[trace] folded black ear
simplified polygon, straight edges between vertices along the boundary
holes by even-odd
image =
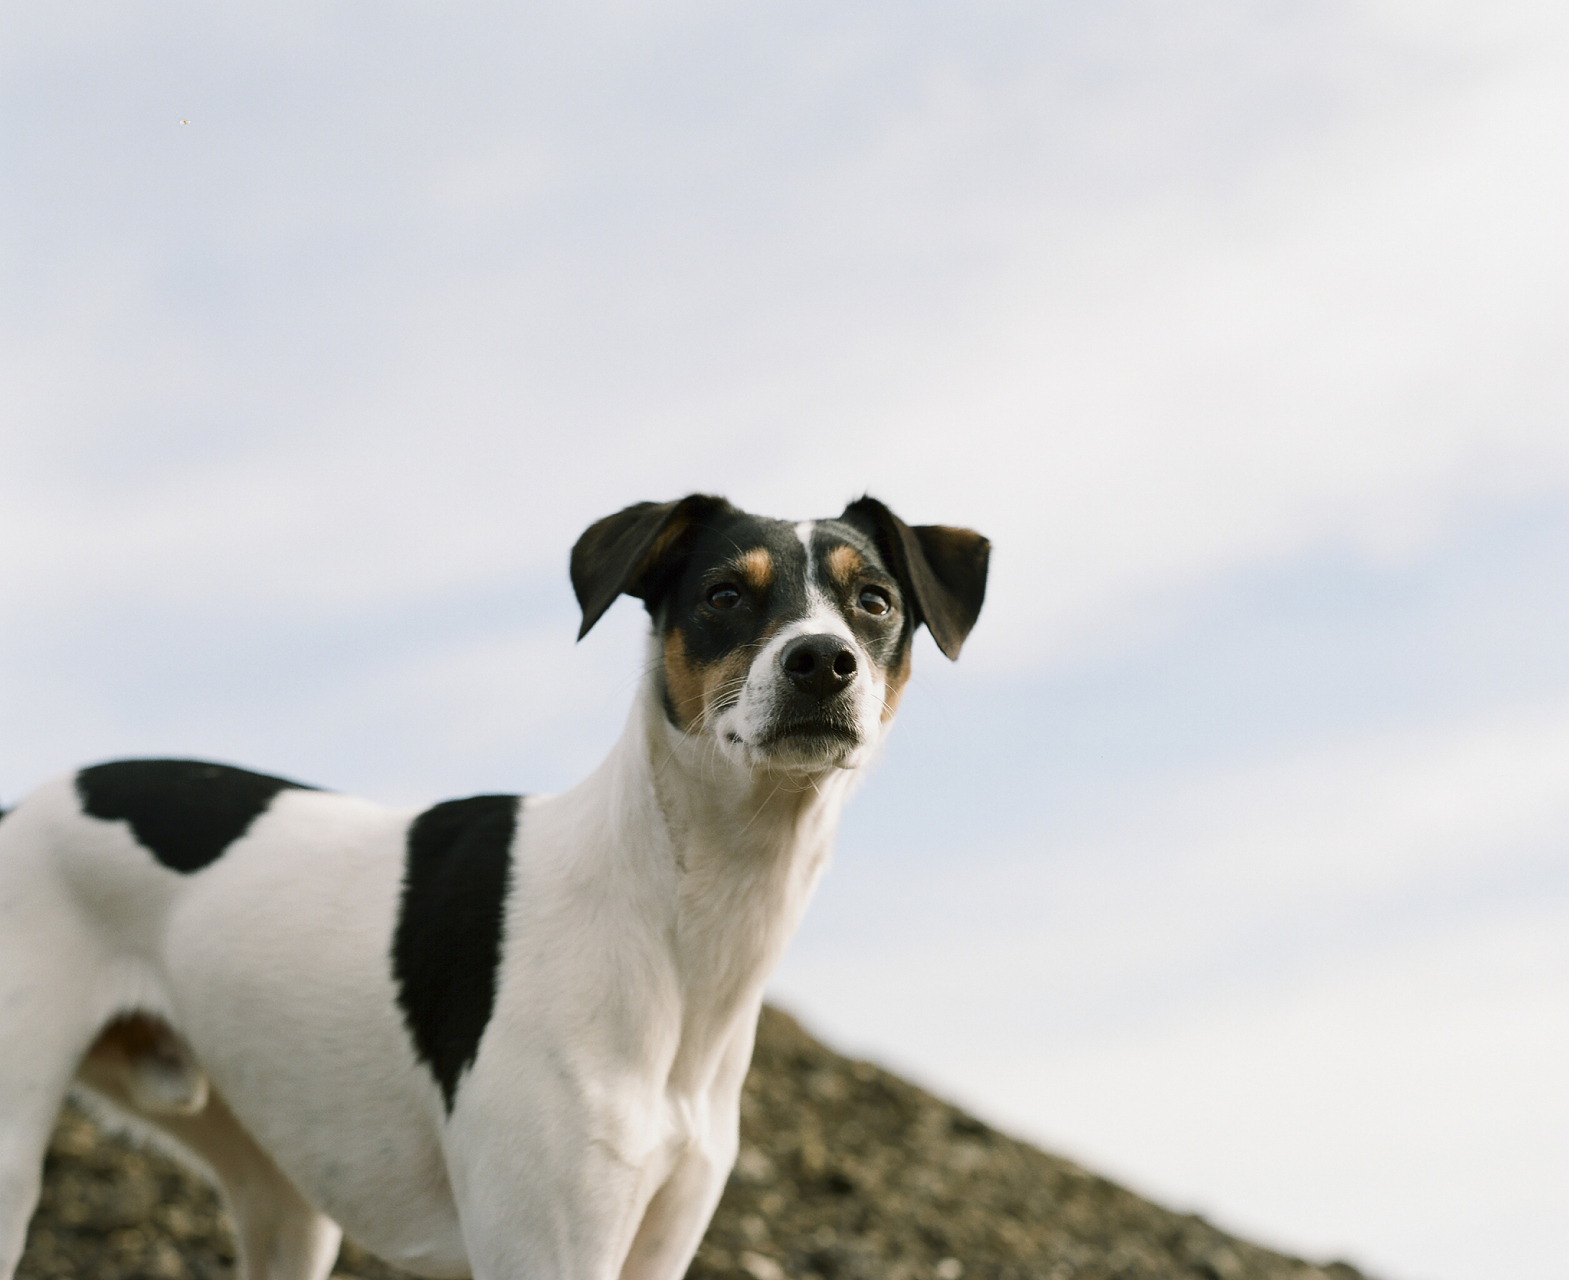
[[[695,493],[678,501],[662,503],[641,502],[596,522],[581,535],[570,555],[570,577],[584,616],[578,638],[586,634],[622,592],[649,602],[662,586],[688,532],[702,520],[730,506],[724,498]]]
[[[870,535],[914,608],[916,623],[924,622],[941,652],[956,661],[963,643],[977,619],[984,600],[990,548],[989,540],[971,530],[945,526],[908,526],[879,500],[866,496],[850,504],[841,517]]]

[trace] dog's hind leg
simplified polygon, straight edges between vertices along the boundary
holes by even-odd
[[[13,948],[0,947],[0,1280],[10,1280],[24,1248],[28,1224],[40,1195],[43,1157],[79,1057],[92,1033],[91,1025],[73,1027],[59,1005],[67,1001],[57,985],[42,979],[36,957],[20,957]]]
[[[326,1280],[337,1254],[342,1232],[333,1221],[312,1208],[233,1115],[221,1095],[210,1088],[190,1052],[166,1025],[139,1017],[117,1022],[102,1036],[82,1064],[80,1081],[164,1133],[203,1162],[217,1179],[235,1219],[239,1248],[240,1280]]]
[[[78,1045],[43,1042],[48,1030],[18,1018],[14,1023],[0,993],[0,1014],[6,1021],[5,1035],[0,1036],[0,1280],[10,1280],[22,1254],[29,1222],[40,1196],[43,1159],[62,1103],[69,1086]],[[32,1042],[23,1042],[24,1033]]]
[[[335,1222],[311,1206],[239,1123],[217,1091],[210,1091],[206,1105],[199,1114],[156,1117],[155,1123],[208,1165],[218,1180],[235,1218],[240,1257],[239,1280],[326,1280],[336,1259],[342,1234]]]

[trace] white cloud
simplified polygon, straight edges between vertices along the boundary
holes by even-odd
[[[196,249],[256,264],[233,276],[266,360],[307,381],[281,385],[222,332],[203,334],[161,279],[182,251],[146,220],[159,206],[135,197],[126,220],[86,221],[62,247],[68,270],[13,353],[6,376],[26,417],[6,482],[11,582],[105,589],[149,575],[148,590],[184,592],[231,577],[276,608],[347,608],[480,575],[556,573],[573,530],[619,502],[706,486],[800,515],[870,487],[922,519],[977,523],[999,542],[996,635],[977,660],[1024,667],[1129,626],[1137,601],[1325,539],[1351,539],[1375,554],[1420,544],[1468,502],[1565,485],[1565,181],[1563,41],[1487,19],[1491,44],[1452,74],[1426,79],[1403,67],[1434,36],[1402,10],[1378,43],[1344,14],[1343,48],[1310,29],[1315,61],[1290,76],[1333,105],[1211,185],[1167,173],[1155,141],[1176,141],[1193,167],[1226,155],[1215,116],[1258,108],[1245,53],[1275,38],[1245,7],[1221,6],[1165,51],[1124,31],[1127,64],[1112,90],[1074,96],[1070,64],[1045,51],[989,81],[977,67],[996,52],[910,47],[905,68],[851,30],[793,34],[764,73],[801,96],[802,118],[782,120],[715,71],[698,91],[737,109],[740,126],[687,110],[674,83],[618,43],[656,92],[641,120],[601,82],[517,89],[589,111],[574,123],[524,128],[516,104],[482,115],[453,82],[462,62],[443,45],[402,99],[377,65],[351,71],[404,128],[451,96],[452,145],[419,133],[402,161],[373,139],[352,162],[359,188],[333,177],[333,158],[370,126],[358,115],[300,134],[304,100],[288,106],[284,137],[239,116],[258,169],[182,176],[214,228],[249,218],[240,240],[191,226]],[[1114,170],[1167,175],[1121,200],[1054,180],[1048,161],[1096,131]],[[252,271],[274,260],[308,307],[319,295],[361,333],[344,347],[311,315],[293,340],[286,294],[267,293]],[[638,147],[695,185],[688,193],[639,168],[638,187],[602,187]],[[345,251],[318,285],[303,250],[329,223]],[[844,96],[850,128],[839,142],[812,113],[814,92]],[[531,225],[592,208],[603,197],[645,202],[643,217],[600,206],[581,230]],[[799,146],[781,175],[744,150],[759,128],[769,147]],[[261,54],[243,25],[216,46],[238,65]],[[315,39],[268,46],[265,58],[328,57]],[[372,256],[357,264],[348,248],[355,218],[368,223]],[[707,11],[666,15],[671,30],[717,20]],[[481,211],[503,228],[462,247]],[[756,55],[740,27],[706,35]],[[1382,98],[1365,87],[1382,75],[1405,87]],[[340,99],[310,79],[323,113]],[[562,40],[610,39],[584,25]]]

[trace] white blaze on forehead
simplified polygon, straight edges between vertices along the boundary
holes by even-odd
[[[816,585],[815,568],[812,551],[812,539],[816,521],[803,521],[798,523],[793,527],[797,537],[805,549],[806,557],[806,579],[809,589]]]
[[[849,625],[819,581],[813,551],[813,543],[816,521],[802,521],[794,524],[794,530],[805,551],[805,573],[804,578],[807,606],[804,616],[782,629],[777,638],[781,645],[798,635],[830,633],[840,635],[860,649],[861,647]]]

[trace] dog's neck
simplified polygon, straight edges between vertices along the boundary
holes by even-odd
[[[724,757],[706,737],[685,734],[668,722],[655,676],[641,687],[622,737],[583,790],[600,808],[605,853],[619,866],[618,882],[637,896],[641,918],[659,921],[681,1012],[681,1043],[671,1067],[672,1080],[688,1075],[690,1084],[712,1068],[712,1052],[744,1018],[754,1017],[763,985],[793,933],[829,857],[843,805],[861,770],[827,769],[813,773],[771,773],[747,770]]]

